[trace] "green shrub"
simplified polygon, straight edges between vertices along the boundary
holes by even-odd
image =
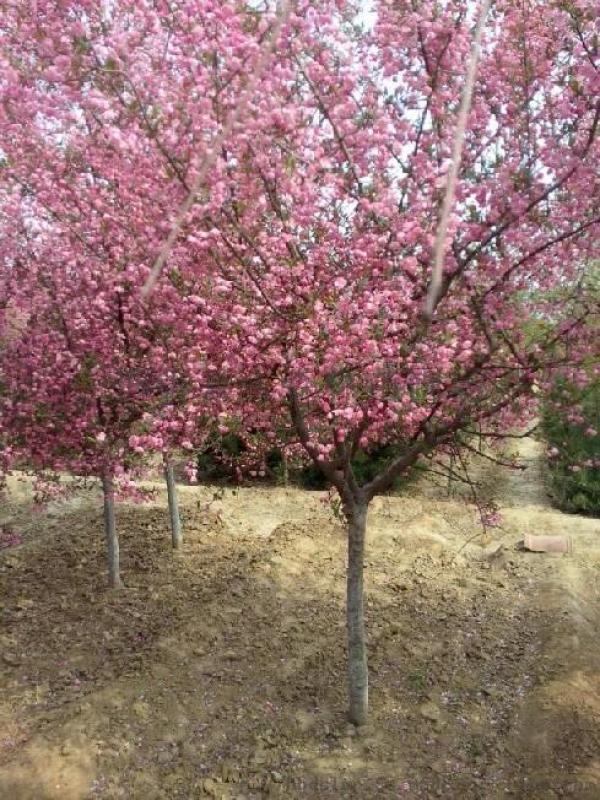
[[[584,389],[579,389],[562,379],[544,405],[542,417],[542,431],[549,447],[548,468],[553,499],[558,508],[569,513],[576,513],[600,517],[600,436],[598,430],[600,426],[600,381],[593,382]],[[577,409],[584,421],[573,422],[568,418],[569,410]]]
[[[242,438],[233,432],[228,434],[211,437],[197,456],[197,468],[199,480],[211,483],[227,483],[235,481],[235,462],[247,449],[246,445]]]
[[[352,466],[357,482],[361,485],[373,479],[394,457],[398,453],[399,448],[387,445],[369,451],[359,450],[352,461]],[[314,491],[325,490],[330,486],[328,480],[314,464],[310,463],[298,468],[290,470],[290,481],[305,489]],[[420,470],[416,467],[395,479],[392,489],[398,491],[414,480]]]
[[[248,448],[243,439],[234,432],[220,436],[214,435],[197,455],[198,479],[210,483],[228,483],[237,482],[235,466],[248,456]],[[393,458],[398,449],[391,446],[384,446],[368,452],[359,450],[352,463],[357,480],[361,484],[369,481]],[[301,464],[292,462],[288,466],[288,477],[289,483],[311,491],[322,491],[329,487],[328,480],[313,463]],[[245,470],[245,478],[252,483],[263,482],[282,483],[284,479],[284,465],[281,450],[275,449],[266,454],[264,461],[265,470],[263,477],[251,476]],[[413,481],[420,470],[416,468],[397,478],[392,489],[398,490],[408,483]]]

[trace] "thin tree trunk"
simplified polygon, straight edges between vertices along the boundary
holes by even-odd
[[[102,477],[102,484],[104,500],[104,522],[109,585],[112,588],[121,588],[122,584],[120,576],[119,544],[115,521],[114,492],[113,475],[107,472]]]
[[[447,496],[450,497],[453,492],[453,475],[455,464],[455,458],[454,453],[451,453],[450,458],[450,470],[448,475],[447,488]]]
[[[348,661],[349,711],[350,721],[357,725],[366,724],[368,713],[368,674],[364,616],[364,563],[367,504],[356,505],[347,515],[348,519],[347,615]]]
[[[164,463],[164,471],[167,488],[169,510],[173,549],[178,550],[181,545],[183,537],[178,502],[177,492],[173,469],[171,462],[165,456]]]
[[[283,483],[286,488],[289,484],[289,468],[287,454],[284,448],[282,452],[283,477]]]

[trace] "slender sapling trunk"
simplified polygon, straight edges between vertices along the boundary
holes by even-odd
[[[455,466],[455,458],[454,453],[451,453],[450,458],[450,468],[448,476],[447,487],[447,496],[450,497],[453,493],[453,474]]]
[[[183,536],[178,503],[176,484],[172,464],[166,456],[164,462],[164,471],[167,488],[169,510],[173,549],[178,550],[181,545]]]
[[[282,454],[283,479],[284,487],[288,487],[289,483],[289,470],[288,459],[287,454],[285,449],[283,449]]]
[[[109,585],[112,588],[121,588],[122,584],[120,576],[119,544],[115,521],[114,490],[114,483],[112,474],[107,472],[102,475],[102,485],[104,501],[104,522]]]
[[[368,712],[368,673],[364,613],[364,564],[367,504],[362,502],[346,512],[348,527],[347,607],[348,668],[349,712],[350,721],[356,725],[362,725],[367,722]]]

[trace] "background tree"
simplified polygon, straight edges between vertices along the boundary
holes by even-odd
[[[110,585],[120,586],[118,541],[114,517],[115,479],[122,489],[146,465],[148,453],[167,452],[182,435],[166,424],[146,438],[146,449],[142,452],[130,444],[131,434],[145,431],[148,413],[177,402],[177,397],[184,396],[185,384],[172,349],[172,327],[164,315],[156,314],[154,325],[145,324],[146,304],[141,309],[143,318],[134,319],[132,307],[123,305],[118,274],[95,270],[97,261],[86,262],[87,253],[61,231],[52,229],[20,238],[18,255],[5,269],[1,291],[5,304],[5,327],[18,316],[20,324],[5,337],[0,357],[3,385],[1,431],[5,447],[9,447],[16,466],[42,474],[49,470],[79,476],[97,476],[102,482],[105,506],[105,521]]]

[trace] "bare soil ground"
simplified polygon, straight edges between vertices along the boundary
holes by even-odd
[[[15,484],[0,512],[0,522],[23,534],[24,544],[0,551],[0,799],[5,800],[129,800],[298,798],[500,800],[600,799],[600,649],[596,638],[600,616],[600,521],[566,516],[547,507],[535,443],[524,441],[520,449],[531,465],[524,474],[505,474],[490,465],[484,478],[503,506],[504,528],[496,534],[505,551],[496,559],[482,561],[474,513],[459,496],[447,500],[440,491],[420,487],[404,498],[378,498],[370,513],[367,569],[372,718],[367,728],[356,730],[345,722],[344,603],[345,535],[320,496],[289,489],[243,489],[205,508],[212,492],[207,488],[181,489],[186,538],[182,554],[171,553],[164,496],[149,506],[122,505],[118,512],[125,591],[105,590],[101,508],[94,490],[34,514],[27,484]],[[571,534],[573,554],[559,557],[521,552],[515,546],[525,532]]]

